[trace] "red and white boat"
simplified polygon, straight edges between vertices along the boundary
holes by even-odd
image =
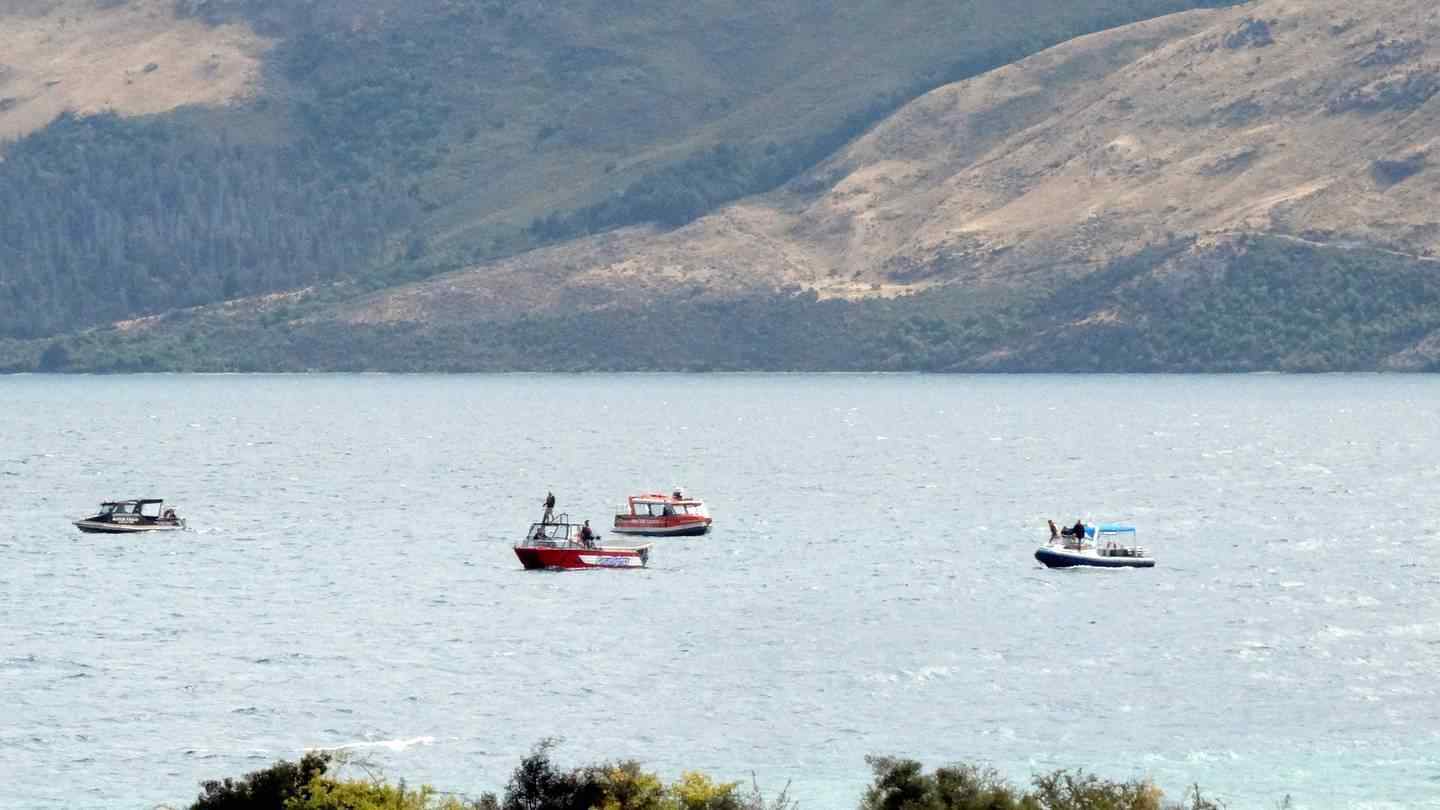
[[[650,493],[628,497],[628,510],[615,515],[613,531],[618,534],[659,537],[666,536],[697,536],[706,534],[711,528],[712,520],[701,500],[686,497],[682,490],[676,489],[672,494]]]
[[[600,546],[598,534],[584,540],[584,532],[588,527],[569,523],[567,516],[561,515],[556,522],[532,523],[524,541],[514,546],[515,553],[526,570],[566,570],[604,568],[645,568],[648,563],[650,545],[632,546]]]

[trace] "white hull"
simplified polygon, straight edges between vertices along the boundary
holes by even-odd
[[[582,554],[578,555],[581,562],[590,567],[603,568],[641,568],[646,567],[648,557],[629,554],[608,554],[598,549],[596,554]]]

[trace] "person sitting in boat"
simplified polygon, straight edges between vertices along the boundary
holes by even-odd
[[[588,519],[586,520],[581,528],[579,537],[581,544],[587,548],[594,548],[594,534],[590,527]]]
[[[675,509],[668,503],[663,506],[662,512],[663,516],[669,517],[675,515]]]
[[[537,525],[532,539],[537,540],[537,541],[546,539],[545,531],[544,531],[543,525]]]
[[[163,515],[163,519],[168,521],[172,521],[176,519],[176,514],[174,508],[167,508]]]

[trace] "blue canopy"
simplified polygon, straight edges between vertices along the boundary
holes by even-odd
[[[1099,533],[1104,534],[1115,534],[1128,533],[1132,534],[1136,532],[1136,527],[1126,524],[1101,524],[1098,528]]]

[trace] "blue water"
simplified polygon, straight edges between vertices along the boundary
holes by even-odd
[[[1173,796],[1194,781],[1238,808],[1270,808],[1288,793],[1300,808],[1440,807],[1440,379],[1430,377],[391,376],[0,378],[0,807],[143,808],[191,801],[202,779],[241,774],[311,747],[351,746],[397,777],[456,791],[500,790],[517,760],[541,737],[564,737],[555,754],[565,765],[631,756],[671,778],[686,768],[789,790],[807,808],[853,808],[866,785],[866,753],[991,764],[1016,781],[1059,766],[1154,780]],[[706,539],[661,540],[646,572],[522,573],[509,548],[553,489],[563,511],[603,524],[626,493],[681,484],[708,501],[718,529]],[[1031,559],[1049,518],[1070,521],[1131,520],[1160,562],[1154,571],[1047,572]],[[191,520],[189,533],[127,538],[81,535],[68,524],[107,497],[166,496]]]

